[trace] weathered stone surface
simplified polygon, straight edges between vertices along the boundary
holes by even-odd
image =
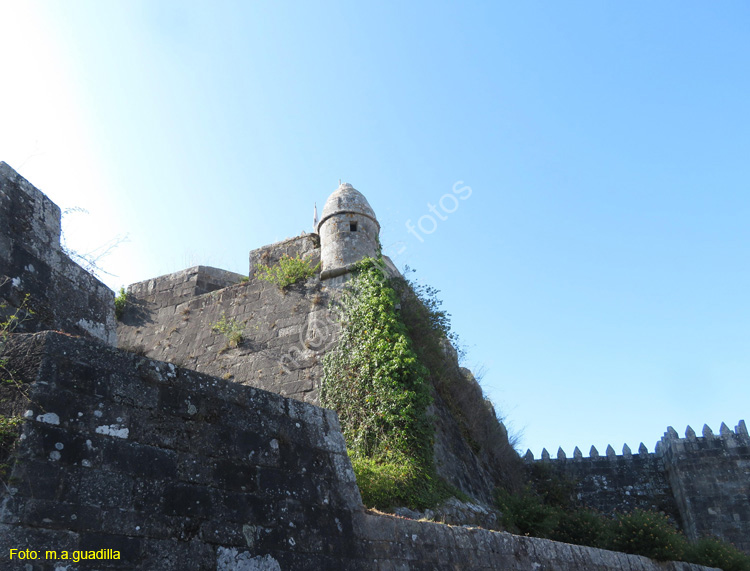
[[[323,209],[320,221],[317,226],[316,231],[320,237],[321,249],[321,279],[335,278],[345,273],[351,265],[366,257],[377,257],[379,250],[378,238],[380,227],[373,210],[365,197],[350,184],[344,182],[328,198]]]
[[[696,439],[696,434],[693,428],[688,425],[686,429],[685,435],[688,440],[693,441]]]
[[[243,283],[240,276],[202,266],[135,284],[128,287],[130,299],[119,326],[120,347],[195,370],[316,404],[322,376],[322,357],[338,340],[339,326],[329,309],[339,290],[323,284],[316,276],[283,292],[274,285],[253,277]],[[484,398],[481,388],[469,370],[459,368],[455,351],[446,351],[444,372],[450,381],[452,410],[436,390],[434,403],[429,412],[433,416],[436,436],[434,454],[438,475],[478,501],[489,504],[498,481],[519,466],[505,466],[498,457],[495,443],[507,445],[507,433]],[[251,252],[251,266],[276,263],[283,255],[306,255],[315,264],[320,258],[316,235],[304,235]],[[226,337],[212,327],[223,318],[241,325],[243,338],[237,347],[229,347]],[[455,415],[471,418],[472,424],[468,433],[474,443],[467,443],[467,428],[459,426]],[[210,288],[198,287],[199,283],[210,284]]]
[[[739,549],[750,554],[750,504],[746,501],[750,494],[750,438],[743,430],[745,421],[741,421],[734,432],[723,422],[719,439],[706,425],[703,431],[704,437],[698,437],[688,425],[684,440],[670,427],[658,443],[654,454],[649,454],[642,443],[638,455],[632,455],[626,444],[623,449],[623,456],[617,456],[609,445],[606,459],[593,454],[574,463],[552,461],[552,467],[561,474],[576,482],[575,491],[577,500],[586,506],[605,513],[628,512],[638,508],[663,512],[692,539],[713,535],[731,542]]]
[[[20,543],[6,545],[0,538],[0,554],[21,543],[36,548],[23,539],[22,527],[72,532],[73,549],[113,547],[129,553],[124,568],[215,568],[218,558],[215,545],[247,548],[248,541],[265,553],[318,550],[328,538],[345,537],[351,528],[351,513],[361,509],[361,503],[338,424],[322,409],[250,387],[244,387],[77,338],[50,332],[12,338],[8,346],[9,366],[18,371],[28,388],[27,414],[9,487],[3,494],[2,517]],[[124,402],[119,396],[128,384],[128,394],[153,395],[142,401]],[[95,379],[116,379],[119,390],[97,385]],[[237,566],[269,560],[238,555]],[[59,549],[51,539],[45,547]]]
[[[575,490],[576,500],[589,507],[605,513],[628,512],[636,508],[663,511],[671,517],[673,522],[677,523],[681,521],[668,478],[660,460],[653,455],[643,454],[624,456],[616,456],[609,445],[607,456],[594,455],[587,458],[582,457],[576,462],[566,462],[552,461],[551,465],[567,478],[576,482]]]
[[[631,569],[642,571],[697,571],[708,569],[698,565],[676,562],[657,563],[647,558],[580,546],[574,546],[537,538],[516,536],[477,528],[451,527],[436,523],[414,521],[386,516],[363,514],[355,517],[354,532],[360,543],[361,552],[371,555],[368,562],[377,566],[361,565],[360,569],[403,569],[407,570],[428,569],[493,569],[523,570],[546,569],[558,571],[597,571]]]
[[[521,569],[614,570],[628,567],[648,571],[704,568],[673,563],[658,564],[643,558],[483,530],[369,514],[363,510],[335,415],[313,406],[106,347],[93,341],[50,332],[13,337],[5,355],[28,391],[28,410],[9,485],[0,491],[0,553],[5,563],[11,548],[62,551],[114,549],[121,559],[96,561],[97,569],[225,570],[434,569]],[[152,395],[142,401],[123,402],[120,393]],[[111,391],[94,380],[117,378],[118,391]],[[34,569],[60,569],[59,561],[41,560]],[[84,563],[67,569],[89,568]]]
[[[399,516],[417,520],[422,519],[454,525],[469,525],[491,530],[500,530],[500,513],[496,510],[475,503],[463,502],[455,498],[450,498],[434,508],[420,512],[406,508],[395,508],[395,514]]]
[[[664,469],[669,479],[682,517],[685,532],[692,540],[709,534],[729,540],[738,548],[750,554],[750,457],[750,437],[738,430],[734,433],[722,423],[721,438],[715,437],[709,428],[703,432],[707,436],[667,442],[663,454]]]
[[[254,276],[259,266],[272,266],[278,263],[282,256],[299,257],[310,260],[314,267],[320,260],[320,240],[317,234],[303,234],[302,236],[291,238],[253,250],[249,253],[249,271],[248,276]]]
[[[334,341],[338,326],[328,313],[329,295],[315,277],[282,293],[275,285],[253,278],[242,282],[243,276],[205,267],[197,267],[128,286],[129,300],[118,328],[120,347],[151,357],[169,361],[198,371],[232,380],[237,383],[258,387],[309,402],[316,402],[322,373],[321,357]],[[241,327],[242,341],[235,347],[230,346],[228,338],[214,327],[222,318]],[[293,249],[295,244],[310,245],[308,236],[284,242],[284,250]],[[268,250],[268,259],[280,258],[277,250]],[[314,258],[320,255],[314,250]]]
[[[114,311],[114,292],[75,263],[62,250],[60,244],[60,208],[5,163],[0,161],[0,302],[9,306],[4,310],[0,309],[0,319],[21,307],[28,294],[25,306],[33,310],[33,314],[21,313],[22,321],[16,331],[38,331],[50,329],[101,339],[111,345],[117,345]]]

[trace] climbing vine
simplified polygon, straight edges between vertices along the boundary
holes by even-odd
[[[433,459],[433,430],[426,411],[431,402],[428,371],[420,362],[414,350],[406,328],[396,311],[397,295],[386,277],[382,261],[367,258],[356,266],[355,275],[343,292],[339,307],[342,333],[337,347],[325,356],[320,402],[338,412],[343,432],[365,505],[386,509],[398,505],[422,508],[433,505],[448,494],[446,487],[435,475]]]
[[[0,303],[0,484],[5,483],[9,475],[10,467],[9,459],[17,443],[23,418],[15,405],[15,402],[28,400],[27,389],[15,376],[14,372],[10,367],[7,359],[2,356],[11,335],[16,329],[33,316],[34,312],[29,306],[30,302],[30,295],[26,294],[19,305],[14,309],[9,309],[6,303]],[[3,278],[0,282],[0,288],[10,280]]]

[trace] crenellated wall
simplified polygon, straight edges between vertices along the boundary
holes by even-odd
[[[686,438],[680,438],[671,426],[657,445],[657,454],[661,457],[682,517],[685,532],[691,539],[711,534],[730,540],[738,548],[750,554],[750,439],[745,422],[741,420],[733,431],[722,422],[718,436],[705,424],[701,436],[697,436],[691,427],[687,427]]]
[[[593,446],[589,457],[583,457],[577,447],[573,458],[566,458],[562,450],[558,451],[557,458],[551,460],[545,449],[542,461],[551,464],[563,475],[576,483],[575,489],[576,499],[580,504],[604,513],[627,512],[637,509],[662,511],[668,515],[673,523],[681,526],[681,520],[668,477],[665,473],[661,459],[654,454],[648,454],[643,446],[639,454],[631,454],[628,448],[623,455],[616,455],[610,445],[606,456],[600,456]],[[525,460],[531,459],[528,452]]]
[[[622,455],[617,455],[610,444],[605,456],[601,456],[593,445],[588,458],[583,456],[577,446],[569,459],[560,447],[554,460],[544,448],[540,462],[548,463],[566,477],[576,481],[576,498],[582,505],[607,513],[628,512],[638,508],[664,512],[692,539],[712,535],[726,539],[745,552],[750,554],[750,439],[744,419],[740,421],[733,431],[723,422],[718,436],[705,424],[700,438],[689,425],[682,439],[671,426],[657,443],[654,453],[650,453],[642,442],[636,455],[625,444]],[[529,450],[524,457],[527,462],[535,461]]]

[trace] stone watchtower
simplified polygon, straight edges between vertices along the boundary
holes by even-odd
[[[342,183],[328,198],[323,209],[321,218],[317,225],[316,230],[320,237],[321,251],[321,279],[324,280],[341,276],[349,272],[353,264],[366,257],[376,257],[379,251],[378,240],[380,226],[373,211],[366,198],[349,183]]]

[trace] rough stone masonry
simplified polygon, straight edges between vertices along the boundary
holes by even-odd
[[[363,508],[336,415],[329,410],[108,347],[97,341],[51,332],[15,336],[6,348],[6,357],[26,391],[15,405],[25,418],[10,479],[0,495],[0,560],[4,569],[74,570],[78,569],[209,570],[461,569],[697,571],[706,567],[683,563],[657,563],[642,557],[483,530],[369,514]],[[109,550],[118,552],[119,558],[77,564],[53,558],[71,552]],[[38,554],[32,565],[7,559],[11,549],[29,549]]]
[[[59,207],[5,163],[0,161],[0,304],[6,304],[5,310],[0,309],[0,320],[23,305],[28,294],[28,300],[25,306],[34,312],[25,314],[19,331],[38,331],[46,329],[56,329],[100,339],[111,345],[117,344],[113,299],[114,295],[110,289],[71,260],[61,248],[61,213]]]

